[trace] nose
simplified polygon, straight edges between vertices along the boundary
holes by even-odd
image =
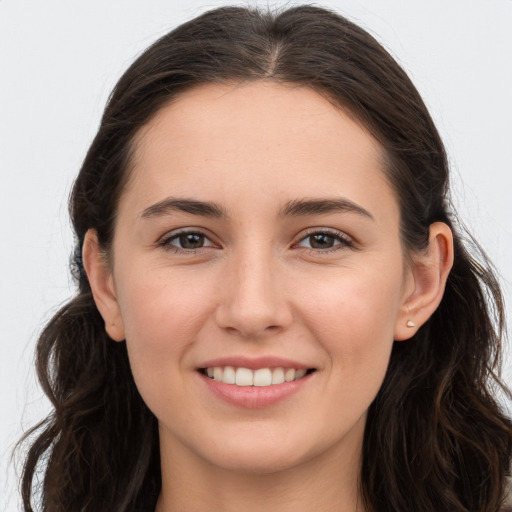
[[[247,339],[255,339],[282,331],[292,323],[292,309],[286,298],[286,288],[283,277],[275,260],[272,256],[272,250],[266,250],[247,250],[227,263],[226,272],[220,286],[220,300],[216,312],[216,322],[223,329]]]

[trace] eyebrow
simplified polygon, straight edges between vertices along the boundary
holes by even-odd
[[[347,199],[343,198],[317,199],[313,198],[311,199],[293,200],[286,203],[280,211],[280,216],[303,216],[343,212],[355,213],[373,220],[375,219],[366,209]]]
[[[141,217],[142,219],[160,216],[168,215],[174,212],[182,212],[200,216],[219,218],[220,217],[227,217],[225,210],[218,204],[211,202],[207,202],[184,198],[177,198],[169,197],[154,204],[143,210]]]
[[[374,220],[373,216],[364,208],[349,200],[344,198],[340,198],[318,199],[313,198],[309,199],[293,200],[288,202],[279,210],[279,217],[293,217],[343,212],[355,213]],[[169,215],[175,212],[182,212],[194,215],[216,218],[228,218],[227,213],[223,207],[213,202],[208,202],[185,198],[179,198],[169,197],[144,209],[141,215],[142,219]]]

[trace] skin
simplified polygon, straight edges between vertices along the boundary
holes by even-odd
[[[420,254],[405,256],[399,234],[399,206],[382,168],[382,148],[354,119],[309,88],[260,82],[242,85],[202,85],[164,107],[138,134],[133,172],[120,200],[112,252],[107,264],[91,230],[84,243],[84,261],[94,295],[110,336],[116,341],[126,340],[134,378],[142,396],[159,421],[163,485],[158,512],[216,510],[363,511],[357,485],[367,410],[382,384],[394,340],[408,340],[440,303],[453,255],[451,233],[446,224],[432,224],[429,248]],[[234,355],[252,357],[267,355],[290,358],[316,370],[299,392],[276,405],[260,409],[239,408],[217,399],[206,387],[196,368],[209,359]],[[309,199],[332,200],[343,198],[367,213],[347,209],[296,215],[282,215],[287,203]],[[225,214],[216,217],[154,207],[168,197],[215,203]],[[180,238],[175,236],[182,228],[200,234],[198,251],[180,247]],[[311,233],[326,233],[325,246],[317,246]],[[411,319],[417,327],[406,326]]]

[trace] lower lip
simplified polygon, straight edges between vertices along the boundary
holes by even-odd
[[[275,405],[287,399],[299,391],[310,379],[315,372],[313,372],[297,380],[269,386],[239,386],[232,384],[227,384],[210,378],[202,374],[199,374],[208,389],[216,396],[226,402],[237,407],[252,409],[268,407]]]

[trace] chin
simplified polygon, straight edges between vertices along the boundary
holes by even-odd
[[[258,436],[254,434],[235,438],[231,437],[228,441],[221,442],[203,452],[203,456],[212,464],[227,471],[249,474],[269,474],[283,471],[297,467],[314,458],[322,452],[323,447],[317,446],[307,447],[304,439],[300,442],[293,442],[291,436],[267,436],[262,434]],[[287,438],[287,442],[282,440]]]
[[[245,453],[240,450],[232,455],[225,453],[220,457],[215,457],[216,460],[211,461],[218,467],[228,471],[242,474],[259,475],[271,474],[284,471],[298,466],[302,463],[302,458],[295,455],[281,453],[277,453],[260,449],[256,453],[247,449]]]

